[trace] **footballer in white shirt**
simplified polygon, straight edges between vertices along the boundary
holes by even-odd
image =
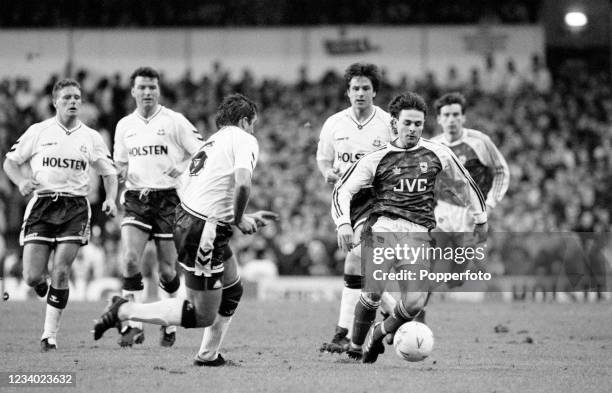
[[[225,98],[217,110],[216,124],[219,130],[206,141],[191,159],[188,170],[182,175],[181,203],[177,209],[174,236],[179,262],[184,269],[187,299],[168,299],[148,304],[136,303],[121,297],[113,297],[111,306],[94,325],[94,339],[100,339],[106,330],[119,325],[126,319],[163,325],[180,325],[186,328],[205,328],[201,346],[195,357],[194,366],[219,366],[225,363],[219,348],[242,295],[243,289],[237,270],[237,262],[228,244],[235,225],[244,234],[254,234],[259,227],[278,217],[272,212],[261,211],[251,214],[245,214],[251,188],[251,180],[259,152],[258,143],[253,135],[257,114],[256,104],[241,94],[234,94]]]
[[[29,127],[8,152],[3,166],[7,175],[18,187],[23,196],[34,193],[26,208],[20,239],[23,249],[23,276],[25,281],[40,297],[47,296],[44,330],[41,339],[41,351],[57,350],[57,337],[61,314],[68,301],[70,270],[80,247],[88,243],[91,212],[89,202],[86,197],[90,186],[89,169],[91,165],[102,176],[106,197],[101,208],[107,215],[114,216],[117,210],[115,203],[118,184],[116,172],[108,149],[99,133],[83,124],[78,117],[82,102],[81,88],[77,81],[63,78],[54,85],[52,95],[56,116]],[[54,259],[50,287],[44,274],[52,250],[54,250]]]
[[[131,93],[136,103],[135,111],[121,119],[117,124],[114,140],[114,160],[119,169],[120,179],[125,181],[125,189],[120,198],[125,211],[121,226],[122,253],[121,257],[123,272],[122,294],[141,303],[144,299],[144,286],[142,272],[144,249],[150,239],[154,239],[158,261],[159,285],[167,297],[175,297],[181,281],[175,269],[176,253],[172,232],[176,207],[180,201],[177,192],[178,177],[188,164],[190,158],[201,146],[203,139],[197,129],[181,114],[160,105],[160,77],[157,71],[150,67],[140,67],[131,74]],[[122,329],[122,334],[118,342],[123,348],[144,342],[144,330],[141,322],[129,321]],[[176,340],[176,326],[161,327],[160,346],[171,347]]]
[[[378,69],[375,65],[364,63],[353,63],[346,69],[344,77],[351,106],[329,117],[325,122],[321,130],[316,157],[319,170],[327,182],[333,184],[356,162],[365,154],[384,147],[395,136],[391,127],[391,116],[381,108],[372,104],[381,81]],[[341,299],[338,323],[331,341],[323,343],[320,348],[321,352],[341,353],[348,349],[355,310],[362,288],[360,239],[362,225],[370,214],[372,206],[372,190],[367,186],[354,195],[351,204],[350,219],[355,232],[354,246],[347,253],[344,265],[344,286]],[[381,308],[389,314],[395,306],[395,300],[390,295],[384,294]]]

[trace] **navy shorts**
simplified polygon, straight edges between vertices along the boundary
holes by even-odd
[[[232,227],[228,224],[216,222],[210,222],[186,212],[180,204],[176,209],[176,221],[174,227],[174,239],[178,255],[179,264],[185,270],[186,286],[191,289],[202,290],[221,289],[224,266],[224,262],[232,256],[232,252],[229,246],[229,240],[233,233]]]
[[[127,225],[136,227],[150,234],[151,238],[162,239],[172,239],[172,234],[176,208],[179,203],[179,197],[174,189],[166,190],[127,190],[122,194],[121,202],[124,206],[125,210],[125,215],[121,223],[121,227]]]
[[[76,243],[82,245],[87,244],[90,236],[90,227],[91,211],[89,203],[86,197],[59,193],[42,193],[33,196],[27,205],[20,235],[20,244],[31,243],[41,243],[53,245],[57,243]]]

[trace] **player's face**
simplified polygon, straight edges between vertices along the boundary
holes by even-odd
[[[57,94],[54,103],[58,116],[62,119],[67,119],[73,117],[73,118],[78,116],[79,112],[82,102],[80,89],[75,86],[68,86],[61,89]]]
[[[368,77],[358,76],[351,79],[347,92],[352,107],[356,109],[365,109],[370,108],[373,104],[373,100],[376,95],[372,83]]]
[[[405,148],[410,148],[416,145],[422,135],[425,119],[424,113],[421,111],[413,109],[404,109],[399,114],[398,118],[395,123],[397,130],[400,144]]]
[[[451,105],[446,105],[440,108],[440,112],[437,118],[437,122],[442,128],[444,133],[451,142],[460,138],[462,134],[463,125],[465,121],[465,116],[462,112],[462,108],[460,104],[449,104]]]
[[[139,109],[149,110],[156,107],[159,101],[160,94],[159,83],[158,79],[149,77],[137,76],[134,81],[134,85],[131,91],[132,97],[136,100],[136,104]]]

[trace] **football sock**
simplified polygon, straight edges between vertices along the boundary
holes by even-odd
[[[143,277],[141,273],[137,273],[136,275],[129,277],[123,277],[122,296],[127,299],[132,301],[135,303],[142,303],[144,299],[144,290]],[[143,329],[142,323],[134,321],[128,321],[127,325],[136,328]]]
[[[350,337],[354,319],[355,312],[355,308],[361,294],[361,287],[362,277],[359,275],[352,275],[344,274],[344,287],[342,293],[338,323],[338,326],[348,329],[347,337]]]
[[[375,336],[374,339],[378,339],[390,333],[395,333],[400,326],[407,322],[413,320],[416,315],[420,312],[420,309],[413,312],[412,314],[407,311],[402,302],[398,302],[392,313],[381,325],[381,329],[375,332]]]
[[[121,305],[118,311],[118,316],[120,320],[131,320],[155,324],[164,326],[175,325],[180,325],[182,320],[184,305],[185,302],[190,303],[183,299],[171,298],[152,303],[140,303],[128,302]],[[192,317],[195,326],[195,311]]]
[[[393,296],[387,292],[384,292],[381,297],[381,309],[386,313],[390,315],[394,312],[393,311],[397,304],[397,302]]]
[[[234,314],[243,293],[243,287],[240,278],[233,283],[223,289],[221,301],[217,315],[212,325],[204,329],[202,342],[198,353],[198,357],[203,360],[215,360],[218,354],[219,349],[231,322],[232,316]]]
[[[57,289],[52,286],[49,289],[47,297],[47,304],[45,316],[44,329],[41,339],[52,337],[52,338],[56,338],[59,328],[61,315],[63,310],[66,306],[69,296],[69,289]]]
[[[164,280],[164,278],[160,275],[159,283],[159,287],[164,290],[160,294],[161,299],[168,298],[176,298],[180,284],[180,279],[178,273],[175,273],[174,278],[168,281]],[[177,329],[175,325],[169,325],[171,326],[166,326],[165,330],[167,333],[176,332]]]
[[[204,330],[202,342],[197,356],[202,360],[216,360],[220,346],[226,334],[232,319],[232,316],[224,316],[218,313],[215,320],[211,326],[205,328]]]
[[[361,296],[355,308],[355,317],[353,325],[352,341],[351,345],[354,347],[359,347],[363,344],[372,323],[375,319],[377,309],[380,304],[380,301],[375,302],[362,295]]]
[[[44,280],[42,282],[34,286],[33,288],[35,292],[38,296],[42,298],[43,297],[46,295],[49,287],[47,282],[48,281]]]

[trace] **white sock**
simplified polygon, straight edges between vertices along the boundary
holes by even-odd
[[[167,299],[172,299],[177,298],[178,292],[178,290],[172,293],[169,293],[164,290],[165,289],[159,288],[160,299],[162,300]],[[176,332],[177,330],[177,326],[175,325],[170,325],[165,327],[165,331],[168,333]]]
[[[135,291],[133,290],[128,290],[122,289],[122,296],[127,299],[135,303],[143,303],[145,294],[144,289]],[[127,323],[128,326],[135,328],[143,329],[143,323],[130,320]]]
[[[50,338],[56,339],[57,333],[59,329],[60,323],[60,318],[63,310],[47,304],[46,309],[45,319],[44,326],[44,330],[41,339]]]
[[[361,293],[361,289],[355,289],[344,287],[342,293],[339,316],[338,326],[348,329],[348,333],[347,335],[350,339],[352,330],[354,317],[355,307],[360,297]]]
[[[390,315],[392,315],[397,302],[393,296],[387,292],[384,292],[381,297],[381,306],[382,310]]]
[[[202,360],[216,360],[220,346],[228,330],[232,317],[228,317],[217,314],[214,323],[210,326],[205,328],[204,330],[202,342],[197,356]]]
[[[125,303],[120,307],[118,315],[120,320],[131,320],[150,323],[164,326],[173,325],[180,325],[182,317],[184,299],[167,299],[156,302],[143,304],[131,302]]]

